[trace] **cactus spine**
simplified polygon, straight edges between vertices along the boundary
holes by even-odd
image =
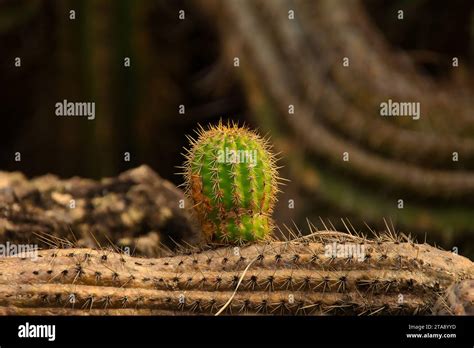
[[[224,125],[220,121],[217,126],[211,126],[207,131],[200,127],[197,140],[190,138],[191,148],[187,150],[184,172],[187,195],[193,203],[194,210],[201,224],[203,232],[207,240],[230,243],[236,243],[260,240],[269,235],[273,228],[271,215],[276,199],[279,181],[275,157],[271,152],[269,142],[253,131],[235,124]]]

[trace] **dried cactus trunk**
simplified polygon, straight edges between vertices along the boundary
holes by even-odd
[[[0,314],[32,314],[76,315],[108,314],[112,315],[147,314],[210,315],[222,312],[226,314],[301,314],[312,315],[335,314],[430,314],[435,303],[452,283],[473,277],[474,264],[466,258],[422,244],[389,240],[369,241],[362,238],[335,232],[317,232],[309,238],[305,237],[286,242],[257,243],[239,248],[228,247],[195,251],[154,259],[139,258],[104,250],[80,249],[53,249],[40,251],[37,259],[11,257],[0,259]],[[353,256],[336,257],[325,252],[331,244],[364,246],[364,256],[359,259]]]
[[[175,242],[197,244],[200,239],[199,231],[185,209],[180,209],[180,201],[185,201],[185,195],[169,182],[163,179],[148,166],[144,165],[125,172],[114,178],[106,178],[99,181],[77,178],[62,180],[52,175],[48,175],[29,180],[19,173],[0,172],[0,243],[34,243],[46,248],[61,241],[75,240],[76,246],[89,247],[105,246],[112,243],[123,248],[128,247],[142,255],[158,257],[160,243],[172,248]]]

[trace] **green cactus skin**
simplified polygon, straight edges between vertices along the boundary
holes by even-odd
[[[187,196],[193,203],[193,209],[201,224],[204,236],[207,240],[228,243],[237,243],[254,241],[263,239],[270,234],[273,229],[271,214],[276,201],[276,195],[279,191],[278,187],[279,183],[278,170],[275,157],[272,153],[267,139],[263,139],[255,132],[235,124],[224,125],[220,121],[217,126],[211,126],[206,130],[201,127],[197,133],[199,138],[195,140],[189,137],[192,146],[187,151],[184,169],[185,183]]]

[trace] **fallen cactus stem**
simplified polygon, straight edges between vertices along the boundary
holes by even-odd
[[[0,259],[0,314],[29,315],[214,315],[220,313],[227,315],[260,314],[278,315],[326,315],[417,314],[450,313],[445,311],[446,306],[435,306],[443,297],[447,288],[457,282],[474,278],[474,264],[464,257],[423,244],[417,244],[407,239],[402,241],[386,236],[371,240],[352,235],[333,232],[317,232],[309,236],[287,241],[273,241],[256,243],[240,247],[220,247],[210,246],[158,258],[139,258],[109,250],[79,249],[51,249],[39,251],[36,258],[11,256]],[[364,255],[344,255],[327,252],[334,245],[363,246]],[[463,308],[472,308],[472,304],[465,304]],[[472,302],[472,296],[463,296]]]

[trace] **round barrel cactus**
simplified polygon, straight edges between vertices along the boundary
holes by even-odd
[[[184,169],[186,192],[193,204],[193,209],[201,224],[204,235],[208,240],[233,243],[261,240],[273,230],[271,215],[276,199],[279,181],[275,157],[272,153],[268,141],[262,138],[255,132],[235,124],[229,124],[225,125],[220,122],[217,126],[211,126],[206,130],[201,127],[198,132],[198,140],[190,138],[191,146],[187,151]]]

